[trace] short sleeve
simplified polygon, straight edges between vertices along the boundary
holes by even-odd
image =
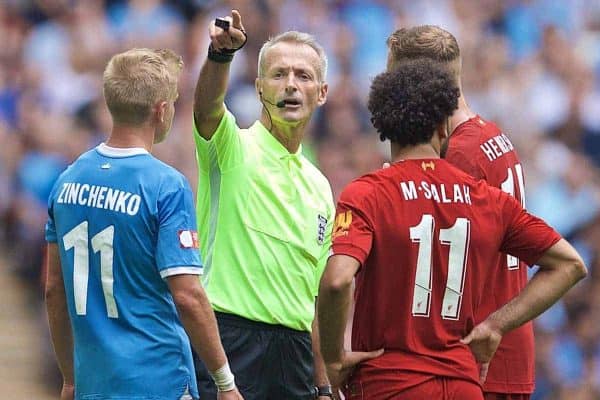
[[[172,188],[161,195],[158,201],[158,238],[156,250],[157,267],[162,278],[180,274],[193,274],[198,275],[202,274],[202,267],[199,250],[197,232],[192,193],[185,179],[181,178],[183,183],[177,188]]]
[[[513,197],[494,188],[490,188],[500,198],[498,203],[502,205],[502,219],[505,224],[505,232],[501,246],[501,251],[512,255],[524,261],[529,265],[535,264],[547,250],[561,239],[561,235],[559,234],[543,220],[526,212],[519,203]]]
[[[320,280],[326,266],[327,261],[331,253],[332,240],[332,236],[333,222],[335,214],[335,208],[333,204],[333,200],[331,200],[331,204],[328,211],[328,220],[326,226],[325,237],[323,243],[321,254],[318,261],[315,278],[315,284],[313,288],[313,293],[315,297],[317,296],[319,287]]]
[[[52,190],[49,196],[48,201],[48,219],[45,226],[45,238],[47,242],[51,243],[55,243],[58,241],[54,217],[54,201],[55,195],[57,188],[58,183],[56,183]]]
[[[356,181],[352,183],[343,191],[337,204],[335,220],[332,235],[332,255],[347,255],[353,257],[359,261],[362,267],[365,262],[371,250],[374,228],[371,218],[372,213],[375,208],[372,199],[370,195],[371,191],[368,183],[360,181]]]
[[[194,137],[196,148],[197,161],[199,170],[206,172],[217,167],[222,172],[234,167],[243,161],[243,149],[239,133],[240,129],[237,124],[234,116],[226,109],[224,114],[214,134],[209,141],[204,139],[198,131],[194,120],[193,124],[194,128]]]

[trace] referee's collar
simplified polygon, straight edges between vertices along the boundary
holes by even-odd
[[[269,152],[271,155],[280,159],[291,158],[298,158],[302,153],[302,145],[301,143],[295,153],[290,153],[264,126],[261,122],[257,120],[252,126],[251,129],[257,132],[256,136],[262,148]]]

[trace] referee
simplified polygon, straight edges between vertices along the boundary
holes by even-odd
[[[331,398],[331,392],[318,350],[315,316],[315,302],[320,278],[328,256],[334,207],[330,185],[324,175],[303,156],[301,144],[308,122],[316,109],[326,102],[327,85],[324,81],[327,63],[323,49],[310,34],[296,32],[285,32],[269,40],[260,50],[258,76],[255,82],[258,99],[263,105],[260,119],[247,129],[240,129],[234,117],[224,105],[230,67],[235,52],[245,44],[246,36],[239,13],[233,10],[231,16],[211,22],[209,29],[211,43],[196,85],[194,107],[194,129],[199,175],[197,210],[202,255],[205,263],[203,282],[217,317],[221,338],[239,389],[245,399],[296,399]],[[200,398],[214,399],[217,395],[212,379],[200,360],[195,358]],[[313,349],[319,362],[313,367]]]

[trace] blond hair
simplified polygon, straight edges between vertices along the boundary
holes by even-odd
[[[389,49],[387,70],[390,71],[397,69],[405,62],[420,59],[428,59],[438,64],[450,72],[455,79],[457,83],[460,83],[460,74],[461,66],[460,49],[456,38],[449,32],[437,26],[431,25],[423,25],[410,28],[401,28],[392,33],[387,40],[387,44]]]
[[[259,52],[258,61],[258,71],[259,77],[263,77],[265,72],[265,55],[267,51],[278,43],[284,42],[289,43],[302,44],[310,46],[318,55],[320,62],[317,68],[318,79],[320,82],[324,82],[327,72],[328,61],[323,47],[319,44],[314,36],[307,33],[295,31],[288,31],[275,36],[264,43]]]
[[[177,83],[183,64],[182,58],[174,52],[168,49],[156,49],[137,48],[123,52],[112,57],[103,73],[103,92],[107,106],[115,123],[138,125],[146,121],[150,115],[152,106],[160,101],[173,101],[177,95]]]

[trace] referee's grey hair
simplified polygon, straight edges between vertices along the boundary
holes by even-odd
[[[317,69],[319,82],[324,82],[327,72],[327,67],[328,61],[324,50],[313,35],[307,33],[295,31],[288,31],[275,36],[264,43],[260,50],[258,58],[258,74],[261,79],[264,75],[265,69],[265,58],[264,56],[267,50],[271,48],[278,43],[283,42],[302,44],[310,46],[317,54],[320,60],[320,64]]]

